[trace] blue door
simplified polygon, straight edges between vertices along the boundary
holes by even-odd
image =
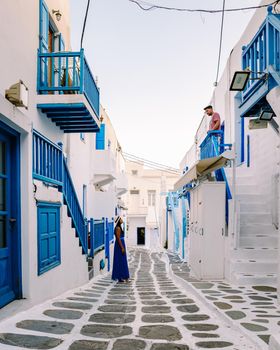
[[[20,279],[20,259],[19,230],[20,226],[19,217],[19,171],[18,142],[18,137],[7,132],[7,130],[2,129],[0,123],[0,308],[15,299],[20,297],[21,282]]]

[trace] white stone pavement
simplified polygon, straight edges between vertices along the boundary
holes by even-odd
[[[267,348],[267,342],[251,340],[242,330],[239,323],[231,322],[219,312],[213,308],[212,301],[208,300],[209,307],[203,298],[193,289],[188,287],[192,284],[181,277],[177,259],[169,260],[165,254],[158,254],[140,249],[131,251],[130,256],[130,269],[133,280],[128,284],[118,284],[110,280],[110,275],[96,277],[86,285],[71,291],[0,322],[0,350],[25,349],[89,350],[176,350],[203,349],[254,350]],[[168,270],[169,261],[173,269]]]

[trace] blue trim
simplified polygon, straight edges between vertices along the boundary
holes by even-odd
[[[10,250],[12,265],[12,275],[10,276],[12,284],[12,291],[4,296],[0,297],[0,308],[15,298],[20,299],[22,296],[22,264],[21,241],[21,186],[20,181],[21,177],[20,170],[20,134],[16,131],[4,123],[0,121],[0,134],[2,133],[3,137],[7,138],[7,142],[9,142],[10,148],[9,160],[6,161],[12,163],[7,165],[10,169],[11,178],[10,179],[11,185],[7,190],[7,206],[9,206],[10,216],[16,219],[16,222],[13,228],[11,228],[11,234],[13,239],[10,245]],[[12,172],[11,169],[11,164],[12,166]]]
[[[245,119],[243,118],[241,118],[241,146],[240,144],[241,148],[241,162],[242,164],[245,160]]]
[[[100,127],[99,133],[98,131],[96,134],[96,150],[104,150],[105,148],[105,124],[101,124]]]
[[[37,202],[37,220],[38,250],[38,276],[56,267],[61,264],[61,248],[60,225],[60,211],[61,203]],[[43,257],[43,253],[42,238],[48,239],[48,247],[44,248],[48,250],[48,256],[44,262]],[[47,227],[45,232],[42,232],[43,226],[41,219],[41,214],[46,214],[48,218],[46,223]],[[55,231],[50,229],[50,214],[55,214]],[[52,240],[56,239],[55,246],[55,253],[50,251],[50,236]],[[51,252],[54,255],[50,256]],[[56,232],[56,234],[53,233]]]
[[[247,135],[247,167],[250,167],[250,135]]]

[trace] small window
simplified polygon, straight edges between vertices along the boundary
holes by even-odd
[[[139,195],[139,190],[130,190],[130,194],[133,195]]]
[[[38,276],[57,266],[61,264],[60,239],[60,204],[55,204],[43,202],[39,202],[37,206],[38,233]]]
[[[154,190],[149,190],[148,193],[148,206],[155,206],[156,202],[156,191]]]
[[[138,171],[136,170],[132,170],[132,175],[136,176],[137,174],[138,176]]]

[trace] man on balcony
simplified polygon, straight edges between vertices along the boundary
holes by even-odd
[[[220,115],[216,112],[214,112],[213,107],[210,105],[208,105],[208,106],[204,108],[205,113],[209,116],[211,116],[211,119],[209,125],[209,131],[220,130],[221,128],[221,124]]]

